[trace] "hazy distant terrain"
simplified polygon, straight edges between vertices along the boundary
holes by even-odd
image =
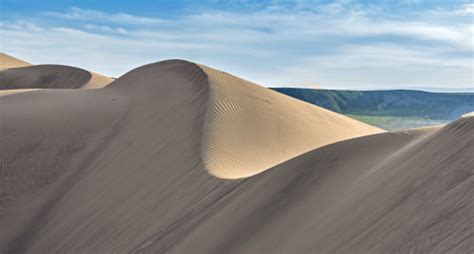
[[[443,124],[447,123],[460,117],[464,114],[474,110],[474,93],[436,93],[420,91],[406,90],[360,91],[342,90],[328,90],[296,88],[273,88],[275,90],[298,99],[323,107],[332,111],[347,115],[356,119],[387,130],[398,130],[423,126]]]

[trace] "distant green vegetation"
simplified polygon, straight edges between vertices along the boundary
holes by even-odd
[[[394,131],[407,129],[428,126],[432,126],[445,124],[450,121],[444,120],[437,120],[425,118],[417,117],[409,117],[387,116],[376,116],[358,115],[354,115],[348,114],[347,116],[374,126],[390,131]]]
[[[403,129],[442,124],[452,121],[460,117],[465,113],[474,111],[474,93],[436,93],[408,90],[357,91],[343,90],[328,90],[293,88],[273,88],[275,90],[293,97],[351,117],[375,126],[388,130],[399,130]]]

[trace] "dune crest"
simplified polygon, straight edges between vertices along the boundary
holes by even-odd
[[[156,89],[157,83],[164,83],[174,89],[189,88],[198,89],[205,89],[207,95],[206,100],[206,109],[202,112],[205,116],[200,134],[201,144],[200,154],[206,169],[213,176],[225,179],[245,178],[262,172],[276,165],[310,150],[346,139],[383,132],[383,130],[377,128],[330,111],[295,99],[242,79],[206,66],[180,60],[169,60],[144,66],[131,71],[114,82],[106,89],[126,89],[125,93],[143,96],[148,96],[151,89]],[[169,77],[173,77],[173,81],[165,82]],[[184,78],[188,79],[181,81],[174,80]]]
[[[91,76],[91,77],[87,83],[83,86],[80,88],[87,89],[96,89],[104,87],[114,81],[114,79],[110,77],[105,76],[94,72],[90,72]]]
[[[347,139],[383,132],[383,130],[313,105],[300,101],[250,82],[206,66],[180,60],[169,60],[137,68],[124,75],[106,88],[121,90],[128,96],[149,96],[156,83],[165,83],[170,91],[188,87],[200,87],[207,91],[205,118],[200,135],[202,144],[200,153],[206,169],[210,174],[219,178],[230,179],[244,178],[257,174],[294,157],[316,148]],[[0,72],[0,88],[23,88],[22,92],[32,88],[100,88],[112,79],[92,74],[79,68],[57,65],[37,65]],[[174,79],[168,83],[163,82],[168,75]],[[8,95],[14,93],[6,91],[1,94]]]
[[[384,132],[380,129],[313,105],[294,99],[253,83],[203,65],[198,65],[206,73],[209,84],[209,101],[203,139],[202,156],[208,172],[219,178],[232,179],[252,176],[310,150],[343,140],[382,132]]]

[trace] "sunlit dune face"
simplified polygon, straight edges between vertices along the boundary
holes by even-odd
[[[231,179],[247,177],[260,173],[276,165],[310,150],[342,140],[381,132],[382,130],[315,106],[302,102],[233,76],[207,67],[201,66],[208,76],[210,91],[210,95],[203,139],[202,155],[207,169],[212,175],[222,178]]]

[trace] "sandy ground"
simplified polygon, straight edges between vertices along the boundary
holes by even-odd
[[[42,89],[0,96],[0,170],[0,253],[330,253],[473,253],[473,248],[474,142],[474,117],[466,117],[446,126],[388,133],[308,104],[302,103],[224,73],[184,61],[172,60],[149,65],[133,70],[102,89]]]

